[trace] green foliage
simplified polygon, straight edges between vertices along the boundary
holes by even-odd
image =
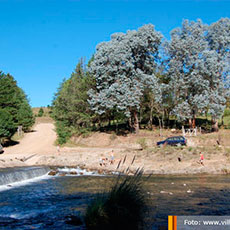
[[[56,124],[56,131],[58,135],[58,139],[57,140],[58,144],[62,144],[61,145],[67,142],[68,140],[72,135],[71,130],[70,132],[70,128],[68,128],[68,127],[65,123],[61,121],[57,121]]]
[[[230,109],[228,108],[227,107],[224,111],[224,115],[223,116],[225,117],[230,116]]]
[[[8,112],[4,109],[0,109],[0,141],[2,137],[3,139],[4,137],[9,138],[13,135],[16,130],[16,126],[13,120],[13,118],[9,112]]]
[[[42,107],[39,109],[38,116],[38,117],[42,117],[44,115],[44,111]]]
[[[111,36],[111,40],[107,42],[103,42],[98,45],[93,61],[92,60],[90,71],[95,76],[96,82],[96,88],[89,91],[90,98],[89,102],[93,111],[98,114],[103,114],[114,109],[123,113],[129,118],[129,122],[132,129],[138,132],[139,126],[138,118],[137,114],[139,109],[144,90],[149,87],[155,92],[159,88],[157,79],[154,72],[157,65],[159,47],[161,43],[162,35],[154,29],[152,24],[141,26],[137,31],[129,31],[125,34],[121,33],[116,33]]]
[[[0,129],[4,130],[6,130],[0,134],[4,136],[9,138],[13,135],[15,131],[17,126],[22,126],[24,131],[28,131],[30,128],[34,123],[34,118],[32,112],[32,110],[28,102],[28,100],[25,94],[22,89],[18,87],[16,82],[13,77],[9,74],[5,74],[1,72],[0,73],[0,109],[4,110],[4,112],[2,111],[0,116],[0,120],[5,120],[7,125],[1,124]],[[8,114],[8,118],[6,121],[6,114]]]
[[[144,222],[144,218],[146,213],[146,205],[145,194],[142,188],[143,187],[141,179],[142,173],[141,171],[140,173],[136,173],[136,175],[132,177],[127,176],[123,178],[124,177],[119,177],[116,183],[107,194],[99,195],[96,198],[88,207],[86,212],[85,219],[86,228],[89,230],[94,230],[98,229],[105,230],[109,229],[113,230],[122,229],[130,229],[134,230],[140,229]]]
[[[229,104],[230,92],[230,79],[229,75],[230,69],[229,61],[230,51],[230,19],[226,18],[207,26],[200,20],[194,21],[184,20],[180,28],[172,29],[170,41],[162,43],[162,35],[156,31],[153,25],[145,25],[136,30],[113,34],[109,42],[103,42],[97,45],[95,54],[88,63],[86,71],[82,58],[70,78],[63,81],[58,90],[53,101],[52,116],[57,123],[58,136],[62,142],[72,135],[87,134],[91,131],[91,127],[106,130],[103,126],[107,123],[111,131],[111,124],[116,125],[116,133],[119,124],[129,126],[130,130],[138,132],[139,126],[139,121],[143,124],[147,124],[152,129],[154,124],[164,128],[164,124],[177,126],[186,125],[189,119],[191,125],[195,126],[198,121],[197,117],[202,116],[209,113],[212,119],[212,123],[208,121],[200,125],[207,130],[218,130],[217,119],[223,115],[225,104]],[[170,116],[175,118],[174,124],[170,124]],[[225,121],[229,113],[227,109],[224,116]]]
[[[90,131],[93,115],[89,108],[88,99],[88,95],[87,93],[90,88],[94,87],[95,82],[93,77],[92,77],[85,71],[84,66],[83,60],[81,59],[76,68],[74,72],[69,79],[63,81],[56,94],[53,102],[52,109],[52,116],[56,122],[58,138],[58,142],[61,144],[65,143],[71,135],[75,134],[79,135],[84,134]]]

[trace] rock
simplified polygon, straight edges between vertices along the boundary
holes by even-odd
[[[48,174],[48,175],[53,176],[55,176],[57,173],[57,171],[50,171]]]
[[[60,173],[59,176],[66,176],[66,173]]]
[[[103,170],[99,169],[98,172],[98,174],[103,174]]]
[[[70,172],[71,175],[75,175],[79,174],[75,171]]]

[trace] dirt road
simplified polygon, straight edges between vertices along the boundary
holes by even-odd
[[[26,134],[19,144],[8,148],[4,148],[5,152],[0,155],[0,167],[32,166],[41,165],[54,166],[83,167],[91,170],[96,169],[101,171],[106,170],[114,171],[120,165],[119,170],[129,169],[134,172],[138,168],[144,167],[146,173],[165,174],[209,173],[213,174],[224,173],[230,173],[230,167],[227,147],[223,147],[213,146],[210,153],[203,147],[186,147],[180,148],[166,147],[162,149],[153,146],[158,139],[152,137],[153,133],[136,135],[118,136],[114,139],[110,138],[112,134],[96,133],[87,138],[83,138],[79,144],[72,147],[62,147],[59,152],[54,144],[56,139],[55,127],[52,122],[38,124],[34,127],[34,131]],[[137,144],[137,140],[143,137],[147,139],[148,134],[151,148],[141,151]],[[205,167],[196,162],[199,160],[199,150],[205,153]],[[114,154],[115,164],[110,164],[111,150],[114,150]],[[102,159],[107,159],[105,164],[101,165]],[[209,144],[210,146],[210,136],[208,136]],[[202,143],[204,143],[204,137],[203,135]],[[179,156],[182,160],[178,161]],[[224,130],[222,135],[226,134]],[[132,163],[134,158],[134,163]]]
[[[54,143],[56,139],[56,134],[54,130],[55,129],[54,124],[50,123],[40,123],[35,126],[32,132],[25,134],[25,136],[21,141],[20,139],[20,143],[14,146],[6,148],[4,154],[23,154],[27,155],[32,154],[38,154],[40,155],[54,153],[56,150],[56,146],[55,148]]]

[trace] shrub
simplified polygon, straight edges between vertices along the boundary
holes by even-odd
[[[142,171],[138,172],[132,177],[127,176],[123,177],[119,176],[117,182],[111,189],[108,193],[104,193],[101,195],[97,195],[96,199],[89,205],[86,211],[85,218],[85,222],[87,230],[94,230],[99,229],[103,230],[128,229],[136,230],[143,226],[146,209],[145,193],[143,192],[141,179],[142,175]]]
[[[228,108],[227,107],[224,111],[224,117],[229,116],[230,116],[230,109]]]
[[[44,111],[43,108],[40,108],[38,113],[38,117],[42,117],[44,115]]]
[[[57,140],[58,144],[62,144],[66,143],[69,138],[71,137],[72,133],[70,131],[63,122],[56,122],[56,131],[58,135],[58,139]]]

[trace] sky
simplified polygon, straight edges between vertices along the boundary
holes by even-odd
[[[222,17],[230,17],[230,0],[164,0],[160,1],[152,0],[117,0],[98,1],[65,0],[0,0],[0,71],[11,74],[28,96],[31,106],[36,107],[51,105],[54,95],[63,79],[69,78],[80,58],[83,57],[88,61],[94,52],[97,44],[104,41],[109,41],[112,33],[119,32],[125,32],[128,30],[135,30],[145,24],[154,24],[156,30],[161,32],[168,39],[170,39],[170,31],[176,27],[180,27],[183,19],[196,20],[199,18],[205,23],[210,24],[217,21]]]

